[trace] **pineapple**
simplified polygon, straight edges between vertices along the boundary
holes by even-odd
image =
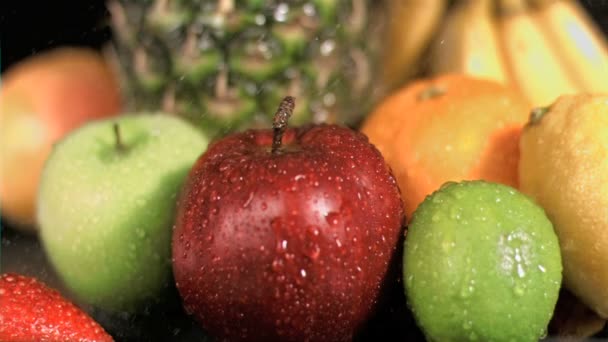
[[[212,135],[253,127],[269,127],[276,107],[282,97],[290,94],[296,98],[296,111],[290,120],[293,124],[329,122],[345,124],[355,127],[380,95],[378,87],[374,87],[376,58],[379,54],[379,37],[382,33],[381,1],[353,0],[109,0],[108,7],[112,21],[114,55],[124,82],[124,90],[132,110],[160,110],[184,116]]]

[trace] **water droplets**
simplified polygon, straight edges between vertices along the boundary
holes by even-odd
[[[512,277],[513,285],[513,291],[516,296],[523,296],[525,293],[525,277],[531,265],[532,252],[530,244],[530,238],[528,234],[522,231],[516,231],[506,235],[502,235],[499,240],[498,246],[500,255],[502,259],[500,266],[501,270],[506,274]]]
[[[146,237],[146,233],[144,229],[139,228],[135,230],[136,234],[138,238],[142,239]]]
[[[315,261],[320,257],[321,249],[319,245],[319,241],[321,236],[320,230],[315,226],[310,226],[306,228],[304,253],[311,261]]]
[[[515,295],[519,297],[523,296],[525,293],[525,288],[522,286],[518,284],[516,284],[513,289]]]
[[[476,283],[475,278],[476,273],[477,273],[476,269],[472,265],[472,261],[468,256],[466,259],[466,271],[463,272],[463,278],[460,289],[460,298],[468,298],[472,296],[475,290]]]
[[[320,50],[319,50],[322,56],[329,56],[335,51],[336,47],[336,42],[333,40],[329,39],[324,41],[323,41],[320,46]]]
[[[280,273],[278,272],[282,272],[284,266],[284,262],[283,259],[279,258],[275,258],[272,263],[271,265],[271,269],[275,272]]]
[[[473,322],[469,320],[465,320],[463,323],[462,328],[465,330],[471,330],[473,326]]]
[[[445,195],[442,193],[434,193],[431,197],[431,201],[432,203],[437,205],[443,203],[445,198]]]
[[[248,195],[247,199],[245,201],[242,206],[243,208],[247,208],[250,204],[252,201],[254,197],[254,193],[252,192],[251,191]]]
[[[524,269],[522,264],[520,263],[518,263],[517,266],[517,274],[519,278],[521,278],[525,277],[526,273]]]
[[[278,22],[284,22],[287,20],[289,12],[289,5],[286,3],[281,3],[277,5],[273,15],[275,20]]]
[[[456,246],[456,243],[454,241],[450,240],[443,240],[441,244],[442,250],[443,252],[448,253]]]
[[[280,240],[277,245],[277,252],[284,253],[287,249],[288,245],[288,241],[284,239],[282,240]]]
[[[457,206],[454,206],[450,208],[450,212],[449,214],[451,219],[456,220],[460,220],[461,218],[461,208]]]
[[[339,222],[340,215],[338,213],[334,212],[329,212],[325,217],[326,220],[328,224],[329,224],[332,226],[337,226]]]

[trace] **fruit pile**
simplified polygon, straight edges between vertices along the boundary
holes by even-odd
[[[0,281],[0,341],[222,340],[235,341],[362,341],[382,339],[449,341],[536,341],[549,337],[585,339],[594,336],[608,337],[608,169],[608,92],[608,54],[599,51],[604,36],[591,30],[573,1],[531,1],[532,11],[526,1],[427,1],[326,1],[154,1],[109,1],[115,38],[111,55],[78,48],[60,49],[27,59],[4,73],[0,98],[0,197],[3,221],[9,229],[2,241],[3,254]],[[429,71],[408,72],[426,45],[430,54]],[[595,64],[582,65],[579,55],[594,50]],[[561,46],[560,58],[538,60],[557,46]],[[413,13],[422,25],[405,34]],[[557,80],[569,78],[577,85],[565,89]],[[382,15],[392,15],[385,25],[374,25]],[[442,29],[437,24],[447,10],[447,20]],[[383,31],[369,45],[366,36]],[[434,32],[442,43],[431,43]],[[572,45],[562,44],[573,33]]]

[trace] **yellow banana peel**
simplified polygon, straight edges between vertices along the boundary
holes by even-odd
[[[527,96],[534,106],[545,106],[551,104],[559,95],[579,93],[580,89],[564,67],[557,53],[544,32],[529,10],[528,5],[524,0],[499,0],[499,8],[498,23],[501,41],[505,55],[510,76],[523,94]]]
[[[441,19],[447,6],[447,0],[390,0],[388,4],[388,15],[389,19],[385,53],[383,57],[382,73],[383,83],[389,90],[399,86],[409,77],[415,73],[422,55],[433,38],[441,23]]]
[[[494,0],[466,0],[456,4],[453,10],[448,15],[438,37],[434,43],[431,60],[431,70],[432,74],[451,73],[462,73],[481,78],[493,80],[505,84],[509,83],[504,58],[500,50],[500,45],[493,16]]]
[[[578,83],[582,90],[589,92],[608,92],[608,43],[595,24],[579,3],[573,0],[535,0],[536,9],[534,16],[550,40],[553,47],[558,53],[563,62],[564,67],[569,71],[573,79]]]

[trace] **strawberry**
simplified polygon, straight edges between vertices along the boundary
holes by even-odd
[[[5,273],[0,277],[0,341],[8,342],[15,341],[23,342],[36,341],[96,341],[113,341],[112,337],[86,313],[65,298],[57,291],[48,287],[37,279],[17,274]]]

